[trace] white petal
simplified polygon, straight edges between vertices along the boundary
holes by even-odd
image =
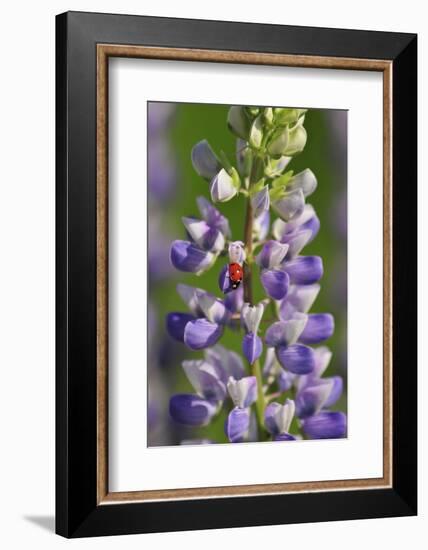
[[[247,331],[252,333],[257,334],[258,329],[264,312],[264,306],[261,302],[255,306],[250,306],[247,302],[243,307],[241,312],[242,318],[245,324]]]
[[[243,241],[234,241],[229,244],[228,252],[229,254],[229,259],[231,263],[239,263],[241,266],[245,262],[246,256],[244,245]]]
[[[275,415],[278,428],[280,433],[288,433],[295,413],[295,404],[293,400],[287,399],[283,407],[282,406]]]
[[[225,169],[222,169],[212,180],[210,184],[210,191],[213,202],[225,202],[231,199],[236,195],[237,191],[232,178],[226,171]]]

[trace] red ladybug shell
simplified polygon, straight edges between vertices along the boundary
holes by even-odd
[[[228,269],[229,273],[229,277],[232,283],[232,288],[236,289],[238,287],[242,280],[244,275],[243,267],[238,263],[230,263]]]

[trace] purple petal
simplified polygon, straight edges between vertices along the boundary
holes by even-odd
[[[308,320],[302,333],[299,338],[299,341],[306,344],[316,344],[331,337],[334,331],[334,317],[330,314],[308,314]]]
[[[223,251],[225,244],[225,239],[223,234],[217,229],[209,225],[206,221],[195,218],[187,217],[183,217],[182,220],[187,232],[189,236],[196,245],[207,251],[218,252]]]
[[[198,296],[204,292],[202,289],[183,284],[178,284],[176,288],[178,293],[182,299],[192,313],[199,317],[203,315],[203,313],[200,309],[199,305]]]
[[[295,409],[294,401],[287,399],[284,405],[275,402],[271,403],[265,408],[264,417],[264,422],[267,430],[274,435],[282,433],[288,433],[294,415]]]
[[[320,290],[320,285],[316,284],[312,285],[291,285],[287,294],[287,297],[281,303],[279,314],[282,320],[286,320],[292,317],[296,311],[298,312],[307,313],[312,306]]]
[[[330,362],[332,357],[332,353],[327,346],[320,346],[314,350],[315,356],[315,364],[314,375],[320,377],[324,373],[328,366]]]
[[[229,223],[226,217],[205,198],[205,197],[201,196],[197,198],[198,207],[201,215],[208,224],[212,227],[217,229],[223,233],[227,237],[229,237],[231,233]]]
[[[278,375],[278,386],[280,391],[283,392],[288,391],[293,385],[295,379],[295,375],[287,371],[281,369],[281,371]]]
[[[177,394],[170,399],[169,408],[170,415],[176,422],[187,425],[194,426],[203,426],[208,424],[216,411],[216,405],[196,395],[188,394]]]
[[[230,377],[227,384],[227,388],[235,407],[244,408],[250,407],[252,403],[254,403],[257,398],[257,381],[255,376],[248,376],[236,381],[233,377]]]
[[[224,304],[228,311],[232,313],[239,312],[242,308],[244,302],[243,299],[243,287],[242,285],[235,289],[231,289],[226,295],[224,299]]]
[[[304,195],[301,189],[298,190],[287,192],[284,197],[277,200],[272,203],[272,207],[283,220],[288,222],[289,221],[300,216],[304,209],[305,204]]]
[[[242,358],[236,352],[229,350],[218,344],[213,347],[208,349],[204,352],[206,360],[215,367],[219,378],[226,384],[230,376],[239,381],[245,375],[245,370]]]
[[[284,346],[288,346],[296,343],[305,326],[307,319],[307,315],[296,313],[295,318],[285,321],[274,322],[267,330],[265,334],[265,342],[268,347],[276,347],[280,345]]]
[[[307,221],[300,226],[301,231],[302,230],[308,230],[311,232],[311,236],[308,242],[309,244],[316,236],[320,228],[320,221],[314,211],[314,215]]]
[[[251,442],[258,442],[259,440],[258,425],[257,418],[254,412],[250,412],[250,423],[246,439],[246,441]]]
[[[222,267],[222,268],[219,275],[218,282],[220,290],[226,295],[235,290],[238,290],[232,288],[232,282],[230,279],[228,272],[228,265],[226,265]]]
[[[223,401],[226,395],[226,387],[223,381],[219,379],[217,372],[214,366],[203,360],[193,360],[191,361],[183,361],[182,365],[187,377],[197,393],[212,402],[219,402]]]
[[[273,441],[279,442],[284,441],[296,441],[296,437],[293,436],[293,435],[286,433],[282,434],[279,434],[273,437]]]
[[[270,207],[269,188],[270,187],[266,186],[257,193],[252,197],[251,202],[253,210],[254,217],[259,217],[264,211],[268,211]]]
[[[262,353],[263,348],[262,341],[259,336],[258,336],[253,333],[249,333],[244,336],[242,346],[243,353],[246,358],[251,365],[259,358]]]
[[[329,439],[346,437],[347,427],[347,422],[346,415],[341,412],[320,412],[319,414],[307,418],[303,423],[303,430],[311,439]]]
[[[223,327],[215,323],[212,323],[205,319],[201,318],[187,323],[184,332],[184,343],[193,350],[200,350],[214,345],[222,335],[223,331]]]
[[[249,409],[244,409],[236,407],[229,413],[226,421],[225,430],[227,436],[230,442],[234,443],[238,443],[244,441],[249,429],[250,425],[250,413]]]
[[[211,199],[215,202],[226,202],[232,199],[238,192],[233,179],[228,173],[225,169],[221,169],[212,179],[210,185],[210,189]]]
[[[242,308],[241,315],[241,322],[243,327],[249,332],[256,334],[259,328],[260,323],[264,313],[265,303],[261,302],[256,305],[252,307],[249,303],[245,303]]]
[[[199,307],[202,312],[207,319],[212,323],[220,324],[224,324],[228,319],[229,313],[224,304],[221,300],[217,298],[212,294],[208,292],[202,291],[197,291],[196,294],[198,302]]]
[[[284,263],[283,268],[289,275],[291,284],[304,285],[309,285],[317,282],[323,276],[323,266],[321,258],[317,256],[301,256]]]
[[[268,270],[263,270],[261,274],[261,281],[265,291],[267,295],[276,300],[282,300],[286,295],[288,290],[289,284],[289,277],[287,273],[281,270],[275,269],[270,269]]]
[[[288,250],[288,245],[280,243],[274,240],[271,240],[264,244],[262,249],[256,258],[256,261],[259,266],[264,269],[271,269],[280,266],[286,255]]]
[[[177,240],[172,243],[170,254],[170,258],[171,262],[176,269],[186,272],[196,273],[207,269],[211,264],[213,262],[214,256],[211,252],[204,251],[188,241]]]
[[[303,231],[298,231],[289,235],[284,238],[282,242],[288,244],[289,248],[287,254],[287,259],[290,260],[296,257],[306,245],[310,242],[311,236],[311,230],[305,230]]]
[[[191,154],[192,163],[195,170],[200,176],[210,181],[218,172],[222,168],[217,158],[207,140],[202,140],[193,147]]]
[[[169,335],[177,341],[184,342],[184,333],[185,327],[187,323],[196,319],[192,314],[176,312],[172,312],[167,315],[166,320],[166,327]]]
[[[333,381],[333,385],[330,394],[328,398],[324,404],[325,409],[326,408],[330,407],[336,403],[341,396],[343,391],[343,380],[341,376],[335,376],[329,379]]]
[[[315,356],[313,350],[309,347],[299,344],[288,346],[279,346],[276,351],[278,360],[282,366],[284,368],[295,374],[307,374],[313,371],[315,364]]]
[[[256,240],[263,241],[268,234],[270,226],[270,211],[263,211],[260,216],[254,218],[253,227],[253,235]]]
[[[296,400],[296,410],[298,418],[306,418],[318,413],[323,407],[328,399],[333,387],[333,381],[327,379],[319,381],[313,385],[305,387],[305,388],[297,393]]]
[[[287,189],[294,190],[301,189],[305,197],[306,197],[313,193],[317,186],[317,180],[313,172],[309,169],[305,169],[305,170],[299,173],[292,177],[287,186]]]

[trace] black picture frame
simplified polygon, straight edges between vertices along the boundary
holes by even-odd
[[[56,17],[56,356],[56,533],[66,537],[76,537],[311,522],[416,515],[417,509],[417,260],[417,35],[411,34],[223,22],[71,12]],[[96,89],[97,69],[96,48],[99,43],[211,50],[234,51],[392,61],[392,117],[392,330],[393,474],[391,487],[378,489],[345,490],[222,498],[97,504],[97,461],[96,280],[97,264],[96,249],[97,227],[96,223],[97,121]]]

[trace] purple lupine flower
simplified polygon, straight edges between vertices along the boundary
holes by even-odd
[[[283,270],[288,274],[291,284],[304,285],[311,285],[319,281],[323,274],[323,268],[322,259],[317,256],[299,256],[283,263]]]
[[[320,412],[318,415],[311,416],[303,421],[303,429],[307,436],[313,439],[329,439],[346,437],[347,425],[346,415],[342,412]]]
[[[184,217],[183,222],[188,235],[193,241],[176,240],[172,243],[170,253],[170,261],[175,268],[181,271],[189,272],[200,274],[212,267],[218,255],[223,249],[225,245],[225,239],[230,235],[230,229],[227,219],[221,215],[219,211],[211,205],[202,197],[198,197],[198,206],[203,218],[202,220],[191,217]]]
[[[178,312],[171,312],[167,314],[166,323],[167,332],[171,337],[180,342],[184,342],[184,331],[187,323],[196,319],[194,315],[188,313]]]
[[[276,241],[270,240],[263,247],[256,260],[261,269],[261,281],[267,295],[276,300],[281,300],[287,295],[290,280],[289,276],[282,268],[282,263],[288,251],[288,245],[280,243]]]
[[[166,321],[166,325],[168,332],[173,338],[186,344],[191,349],[196,350],[200,350],[214,345],[223,334],[224,326],[229,320],[230,312],[226,307],[223,301],[217,298],[213,295],[203,290],[185,285],[178,285],[177,289],[184,301],[188,306],[192,313],[173,312],[167,315]]]
[[[312,285],[290,285],[286,298],[281,303],[279,309],[279,318],[284,321],[292,318],[295,312],[308,313],[316,299],[320,290],[320,284],[314,284]]]
[[[257,334],[264,311],[264,307],[263,303],[260,303],[256,306],[251,306],[248,304],[244,304],[241,313],[241,317],[242,323],[247,332],[243,339],[242,348],[244,355],[250,364],[253,364],[261,355],[263,348],[261,339]]]
[[[203,360],[191,360],[182,362],[183,369],[189,381],[195,389],[196,393],[210,401],[216,402],[220,402],[224,400],[226,393],[226,386],[219,376],[218,370],[208,362]]]
[[[307,315],[300,313],[295,313],[292,319],[277,322],[272,324],[267,330],[265,336],[265,342],[267,346],[275,348],[277,359],[282,367],[295,374],[307,374],[313,371],[315,364],[315,356],[311,347],[298,343],[299,338],[302,333],[307,322]]]
[[[234,289],[229,286],[229,289],[225,289],[226,295],[224,299],[224,303],[227,309],[232,313],[236,313],[241,311],[244,302],[243,299],[243,287],[241,284],[238,288]],[[227,269],[227,265],[225,270],[224,267],[222,271],[224,278],[225,276],[225,272]]]
[[[292,220],[293,221],[285,222],[279,218],[272,224],[272,232],[274,236],[278,241],[289,244],[294,240],[299,233],[309,231],[310,235],[306,245],[313,240],[317,234],[320,228],[320,222],[312,205],[306,204],[301,215]]]
[[[188,217],[183,217],[182,220],[188,234],[194,243],[202,249],[208,251],[216,253],[221,252],[225,245],[225,239],[223,234],[217,229],[209,226],[209,224],[203,220],[200,220],[196,218]]]
[[[216,256],[211,252],[205,251],[189,241],[175,240],[172,244],[170,254],[170,259],[173,266],[180,271],[190,272],[200,274],[210,268]]]
[[[195,170],[200,176],[210,181],[221,169],[221,165],[219,161],[207,140],[202,140],[193,147],[191,155],[192,163]]]
[[[286,222],[290,221],[300,216],[303,212],[305,204],[305,198],[301,188],[294,191],[285,192],[278,198],[272,201],[272,206],[276,213]]]
[[[196,395],[190,394],[175,394],[170,400],[169,412],[171,417],[178,423],[193,426],[203,426],[207,425],[215,414],[217,410],[216,404],[209,401]]]
[[[227,383],[227,388],[235,407],[244,408],[250,407],[252,403],[254,403],[257,397],[257,379],[253,376],[244,377],[239,380],[234,379],[231,375]]]
[[[225,424],[225,431],[228,438],[230,442],[234,443],[238,443],[244,441],[249,432],[250,424],[250,411],[248,408],[244,409],[243,408],[235,407],[229,414]]]
[[[229,223],[228,219],[204,197],[201,196],[197,198],[197,202],[198,208],[202,217],[207,223],[211,227],[219,230],[223,234],[225,238],[229,238],[231,234]]]
[[[233,177],[223,168],[212,178],[209,189],[211,196],[212,202],[227,202],[233,198],[238,192],[237,184]]]
[[[287,399],[284,405],[274,402],[268,405],[265,410],[264,417],[265,427],[273,437],[274,441],[295,440],[295,437],[290,434],[289,433],[290,426],[295,412],[295,405],[293,400]]]
[[[255,401],[257,397],[257,382],[255,377],[251,376],[236,380],[230,376],[227,386],[229,393],[234,405],[234,407],[229,414],[225,426],[225,432],[231,442],[235,443],[244,441],[249,434],[251,419],[250,407]]]
[[[300,342],[307,344],[315,344],[325,340],[331,337],[334,331],[334,319],[332,315],[327,313],[323,313],[319,314],[309,314],[307,322],[303,331],[300,337]]]
[[[328,383],[328,390],[320,405],[318,406],[318,410],[330,407],[336,403],[342,394],[343,388],[343,380],[341,376],[337,376],[321,378],[327,367],[331,359],[332,355],[331,351],[325,346],[314,349],[315,357],[315,367],[312,373],[308,375],[299,377],[296,387],[297,391],[296,402],[302,401],[307,401],[307,396],[312,396],[323,389],[318,387],[324,383]]]
[[[186,345],[193,350],[201,350],[214,345],[218,342],[223,333],[223,328],[220,324],[213,323],[204,318],[201,318],[187,323],[184,330],[183,340]]]
[[[231,376],[236,380],[239,380],[244,377],[245,373],[244,363],[240,355],[233,351],[227,349],[221,345],[218,344],[213,347],[207,349],[204,351],[206,360],[217,368],[220,377],[226,384]]]
[[[311,384],[306,386],[296,393],[296,406],[297,416],[302,419],[319,413],[326,403],[333,389],[333,380],[329,379],[321,379]]]
[[[230,229],[228,220],[206,199],[202,196],[197,199],[198,208],[203,219],[202,220],[192,217],[184,217],[182,220],[188,234],[195,244],[204,250],[216,253],[223,251],[226,238],[230,236]]]

